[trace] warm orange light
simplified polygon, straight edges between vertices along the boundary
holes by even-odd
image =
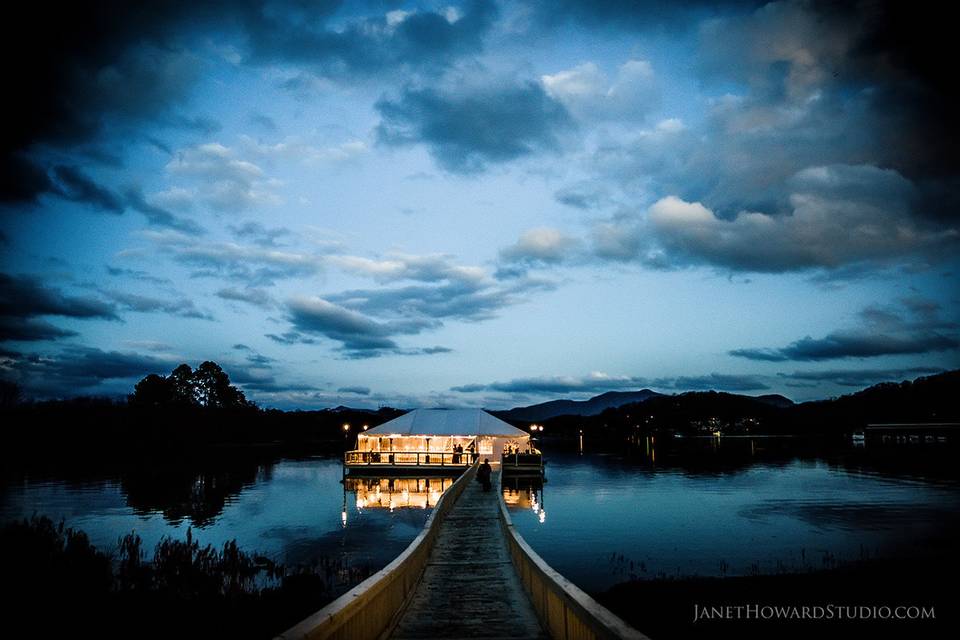
[[[344,431],[349,431],[350,427],[350,425],[345,423],[342,428],[343,428]]]

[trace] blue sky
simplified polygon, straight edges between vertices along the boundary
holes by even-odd
[[[4,38],[4,66],[21,95],[4,127],[0,285],[0,375],[19,384],[27,396],[124,395],[142,375],[212,359],[263,406],[509,406],[646,387],[665,392],[710,389],[811,399],[846,393],[880,381],[911,378],[959,366],[957,163],[940,59],[947,54],[943,22],[880,3],[825,6],[803,2],[661,3],[659,2],[303,2],[155,3],[138,10],[108,1],[76,9],[52,26],[41,3],[8,28],[27,38]]]

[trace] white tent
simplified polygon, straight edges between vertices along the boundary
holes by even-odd
[[[441,453],[453,460],[454,447],[459,446],[463,452],[474,452],[495,462],[499,461],[503,448],[527,449],[530,444],[530,435],[525,431],[518,429],[482,410],[476,409],[416,409],[379,426],[358,434],[356,457],[362,460],[369,459],[364,454],[375,453],[394,454],[389,458],[397,462],[410,459],[421,465],[426,458],[418,454],[432,454]],[[467,461],[468,457],[458,457],[457,460]],[[447,459],[433,455],[433,459]]]
[[[491,436],[521,438],[529,435],[527,433],[495,417],[483,410],[477,409],[416,409],[365,432],[370,436],[385,436],[390,433],[399,436],[422,435],[437,436]]]

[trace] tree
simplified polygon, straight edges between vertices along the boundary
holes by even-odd
[[[231,385],[228,376],[219,365],[211,361],[205,361],[198,367],[193,376],[195,395],[200,405],[212,408],[235,408],[247,406],[247,402],[243,392]]]
[[[242,391],[231,385],[228,376],[216,362],[205,361],[194,371],[186,364],[181,364],[167,377],[151,374],[142,379],[135,387],[134,393],[129,396],[128,400],[131,405],[144,406],[200,406],[212,408],[240,408],[253,406],[245,397]]]
[[[172,403],[173,396],[171,378],[167,378],[156,374],[150,374],[136,384],[133,394],[128,397],[128,403],[141,406],[165,406]]]
[[[171,403],[181,405],[197,405],[197,400],[195,389],[194,375],[190,366],[186,364],[182,364],[175,368],[169,377],[171,388]]]

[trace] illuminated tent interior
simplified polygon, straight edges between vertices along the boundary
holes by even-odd
[[[347,462],[372,462],[388,464],[446,465],[469,464],[471,453],[475,452],[483,459],[489,458],[491,463],[498,464],[504,448],[525,451],[531,448],[530,435],[482,410],[476,409],[417,409],[358,435],[356,451],[348,452]],[[460,456],[455,448],[463,447]]]

